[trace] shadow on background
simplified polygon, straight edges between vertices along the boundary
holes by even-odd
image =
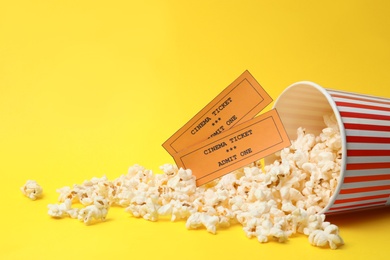
[[[326,220],[339,226],[346,227],[358,225],[371,222],[374,223],[386,219],[390,219],[390,208],[388,205],[387,207],[372,209],[362,210],[351,212],[339,214],[331,215],[326,216]]]

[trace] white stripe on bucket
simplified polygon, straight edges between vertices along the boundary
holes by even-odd
[[[359,113],[369,115],[377,115],[378,113],[378,111],[380,111],[381,115],[388,116],[390,116],[390,112],[388,112],[378,110],[362,108],[353,108],[344,106],[340,106],[339,109],[340,112],[346,112]]]
[[[389,150],[389,144],[371,143],[347,143],[347,150]]]
[[[382,109],[390,108],[390,104],[385,104],[376,102],[366,101],[360,101],[359,104],[367,106],[373,106],[378,107]],[[351,99],[340,97],[333,97],[333,100],[338,103],[342,103],[340,102],[347,103],[354,103],[350,101],[352,100]]]
[[[367,187],[384,186],[389,185],[390,187],[390,180],[382,180],[380,181],[370,181],[362,182],[344,183],[343,185],[343,189],[348,189],[361,188]]]
[[[390,132],[381,131],[365,130],[347,129],[345,131],[348,136],[364,136],[375,137],[377,136],[390,137]]]
[[[366,192],[363,194],[358,193],[340,194],[338,195],[337,200],[341,200],[357,198],[367,197],[374,196],[382,195],[386,195],[390,196],[390,189],[386,190],[382,190]]]
[[[383,174],[388,175],[390,174],[390,169],[386,168],[382,168],[384,169],[377,169],[359,170],[350,170],[346,171],[344,175],[345,177],[356,176],[364,176],[375,175],[379,175]]]
[[[341,96],[345,98],[351,99],[353,100],[360,99],[360,101],[359,102],[363,100],[364,101],[371,101],[376,103],[389,104],[390,106],[390,101],[386,98],[384,98],[368,95],[353,93],[342,91],[337,90],[327,89],[327,92],[335,97]],[[312,83],[312,84],[314,83],[310,82],[308,83]]]
[[[390,126],[390,122],[385,120],[371,119],[360,118],[344,117],[343,119],[343,123],[352,123],[365,125],[365,124],[369,125],[386,126]]]
[[[390,162],[390,156],[355,156],[353,156],[348,157],[348,163],[356,163],[367,162],[371,163],[378,162]],[[390,173],[390,170],[389,171]]]

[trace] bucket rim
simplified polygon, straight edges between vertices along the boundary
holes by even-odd
[[[338,107],[332,97],[328,91],[331,91],[331,89],[327,89],[316,83],[309,81],[299,81],[292,84],[285,89],[279,96],[276,100],[273,106],[277,111],[277,105],[278,103],[285,93],[291,91],[291,90],[300,86],[312,87],[321,93],[327,100],[336,118],[338,125],[341,137],[341,141],[342,145],[341,149],[342,153],[340,169],[340,174],[338,178],[338,182],[336,188],[333,192],[332,196],[330,198],[328,203],[322,210],[319,214],[324,214],[333,206],[335,201],[341,190],[344,180],[346,168],[347,158],[347,150],[346,133],[345,129]]]

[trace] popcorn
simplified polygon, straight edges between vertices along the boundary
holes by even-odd
[[[267,219],[265,219],[259,222],[261,223],[255,227],[255,234],[259,242],[263,243],[268,242],[268,238],[270,235],[272,227],[273,229],[273,224],[271,220]],[[252,229],[254,228],[253,226]]]
[[[327,226],[324,230],[318,229],[313,231],[309,236],[309,241],[312,245],[322,247],[329,245],[331,249],[335,249],[340,246],[344,244],[343,240],[338,234],[338,227],[332,224]]]
[[[283,219],[275,224],[274,225],[270,230],[269,235],[278,240],[278,242],[283,242],[287,241],[288,237],[293,233],[285,227],[285,224]]]
[[[240,223],[247,237],[256,237],[261,244],[272,239],[282,243],[295,233],[301,233],[308,236],[310,244],[322,247],[328,245],[332,250],[344,244],[336,226],[325,221],[325,215],[320,213],[328,203],[337,186],[341,167],[341,138],[335,115],[323,117],[326,126],[318,136],[308,133],[302,127],[297,129],[297,139],[292,141],[291,146],[283,149],[276,154],[277,160],[263,168],[259,162],[255,162],[200,187],[196,186],[195,177],[189,169],[178,169],[176,165],[166,164],[160,167],[162,174],[156,174],[138,165],[131,166],[126,174],[110,181],[105,176],[85,181],[80,185],[58,189],[60,205],[49,205],[49,214],[55,217],[69,216],[81,220],[90,225],[92,219],[104,220],[110,206],[120,206],[135,217],[157,222],[160,217],[170,217],[171,221],[185,219],[187,229],[205,228],[208,232],[215,234],[219,228],[226,227],[234,223]],[[85,208],[78,210],[70,209],[73,202],[83,204]]]
[[[109,205],[108,200],[100,196],[96,196],[94,200],[94,204],[92,205],[87,206],[79,211],[78,214],[77,218],[81,221],[82,221],[87,225],[91,224],[91,223],[93,219],[98,220],[104,221],[108,212]]]
[[[72,198],[66,198],[63,203],[57,204],[48,204],[49,211],[48,209],[48,214],[54,218],[60,218],[67,217],[76,218],[88,225],[92,222],[93,219],[98,220],[104,221],[108,212],[109,205],[108,200],[101,196],[95,196],[93,205],[89,205],[82,209],[72,208]]]
[[[67,216],[71,217],[72,218],[77,218],[78,214],[78,210],[76,209],[71,208],[72,203],[71,199],[67,198],[63,203],[57,204],[49,204],[48,207],[49,208],[48,213],[51,216],[55,218],[61,218]]]
[[[316,230],[325,228],[325,227],[330,224],[328,222],[324,222],[325,218],[325,216],[324,214],[318,215],[320,214],[309,214],[307,221],[308,221],[307,226],[303,229],[303,233],[306,235],[309,235]]]
[[[190,204],[176,200],[171,200],[169,203],[159,207],[157,213],[161,216],[171,216],[171,221],[174,221],[180,219],[187,219],[190,214]]]
[[[197,228],[201,226],[204,226],[207,230],[209,232],[213,234],[217,233],[216,232],[216,228],[218,221],[219,223],[219,218],[216,216],[212,216],[205,213],[197,212],[193,214],[187,219],[186,226],[189,229],[193,228]]]
[[[36,200],[38,198],[42,197],[43,190],[41,186],[34,180],[28,180],[20,189],[24,195],[32,200]]]
[[[150,196],[149,198],[143,197],[135,197],[132,201],[130,205],[126,209],[126,211],[130,212],[133,216],[138,217],[142,217],[147,220],[153,221],[157,221],[158,217],[158,212],[157,214],[158,207],[157,202],[156,204],[157,198],[155,197],[151,198]]]

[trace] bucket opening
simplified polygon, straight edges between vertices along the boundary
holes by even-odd
[[[337,186],[332,195],[326,207],[319,213],[325,213],[334,203],[343,183],[346,160],[346,143],[345,130],[339,112],[335,103],[329,93],[322,87],[312,82],[302,81],[294,84],[285,89],[275,102],[274,107],[277,111],[288,135],[291,141],[297,139],[297,129],[301,127],[305,128],[306,133],[310,133],[317,136],[321,133],[323,129],[327,127],[324,121],[324,116],[333,114],[336,118],[341,135],[342,149],[342,154],[341,169]],[[276,155],[270,155],[264,159],[265,164],[273,163],[277,157]]]

